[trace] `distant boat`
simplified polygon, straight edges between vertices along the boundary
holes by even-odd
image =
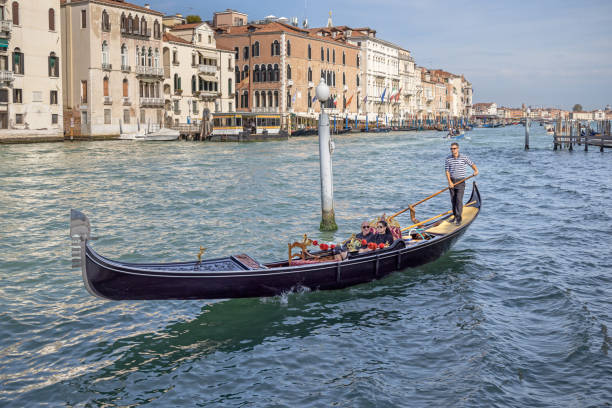
[[[142,132],[122,133],[119,138],[121,140],[151,141],[173,141],[179,139],[180,133],[176,130],[166,128],[162,128],[156,131],[148,133]]]
[[[545,129],[546,129],[547,134],[551,135],[554,134],[554,127],[551,125],[546,125]]]

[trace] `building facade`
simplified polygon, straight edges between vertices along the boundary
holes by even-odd
[[[217,48],[214,31],[205,23],[196,23],[175,25],[164,34],[163,57],[163,64],[165,73],[164,88],[164,99],[166,114],[166,125],[193,124],[199,124],[205,112],[231,112],[235,110],[234,97],[235,86],[234,71],[234,51]]]
[[[359,108],[360,92],[359,49],[347,42],[344,36],[337,36],[330,33],[321,33],[274,21],[264,24],[253,24],[225,27],[218,27],[217,32],[217,44],[225,48],[233,48],[235,55],[235,79],[236,87],[235,102],[236,110],[248,112],[272,112],[281,114],[283,126],[294,128],[304,125],[318,116],[319,104],[315,98],[315,88],[323,77],[330,88],[330,99],[327,103],[326,110],[331,116],[339,119],[355,121]]]
[[[60,68],[61,50],[60,0],[14,0],[0,2],[0,136],[15,138],[37,136],[62,139],[63,135],[62,112],[62,72]]]
[[[91,137],[116,135],[137,132],[143,128],[154,129],[162,125],[164,104],[162,90],[164,71],[161,60],[162,46],[162,13],[120,0],[62,0],[61,11],[63,60],[64,114],[69,133]]]

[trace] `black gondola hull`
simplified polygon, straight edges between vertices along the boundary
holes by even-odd
[[[115,300],[208,299],[258,297],[274,296],[302,288],[313,290],[327,290],[340,289],[378,279],[396,271],[429,263],[441,257],[470,226],[474,219],[449,234],[438,236],[414,245],[406,245],[405,241],[399,239],[389,248],[364,254],[342,261],[316,263],[303,265],[263,268],[239,268],[240,261],[233,257],[215,259],[206,261],[165,264],[139,264],[118,262],[102,257],[93,250],[87,242],[83,242],[84,258],[83,278],[90,293],[99,297]],[[475,183],[470,201],[480,210],[480,196]]]

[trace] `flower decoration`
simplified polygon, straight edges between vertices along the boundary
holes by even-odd
[[[314,246],[318,246],[318,241],[317,240],[313,240],[312,243]]]

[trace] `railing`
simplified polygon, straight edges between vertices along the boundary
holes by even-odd
[[[12,82],[14,79],[14,73],[11,71],[0,71],[0,82]]]
[[[105,32],[110,32],[111,30],[111,26],[112,26],[110,22],[107,24],[102,24],[102,31]]]
[[[131,70],[131,66],[127,65],[122,65],[121,67],[121,71],[126,72],[130,72]]]
[[[208,65],[200,64],[198,67],[200,73],[209,74],[214,75],[217,71],[217,67],[212,65]]]
[[[258,113],[279,113],[279,107],[256,107],[252,108],[252,111]]]
[[[112,97],[110,96],[104,96],[104,104],[107,105],[112,105]]]
[[[3,33],[8,33],[9,36],[12,30],[12,21],[10,20],[0,20],[0,32]]]
[[[164,106],[164,99],[162,98],[152,98],[142,97],[144,98],[140,98],[140,105],[143,106],[156,106],[154,107],[161,106],[159,107]]]
[[[164,69],[159,67],[138,66],[137,65],[135,70],[137,75],[156,76],[163,76],[164,74]]]
[[[102,69],[105,70],[112,70],[112,64],[108,63],[102,63]]]
[[[216,98],[219,94],[219,92],[217,91],[209,91],[201,90],[203,91],[199,91],[199,97],[203,99]]]
[[[88,98],[86,97],[81,96],[80,100],[82,105],[86,105],[88,102]]]
[[[128,97],[123,97],[122,100],[122,104],[125,106],[130,106],[131,104],[130,98]]]
[[[146,32],[142,33],[138,31],[131,31],[133,32],[128,31],[128,29],[124,27],[125,28],[121,28],[121,33],[122,35],[131,36],[141,37],[146,38],[151,37],[151,29],[147,29]]]

